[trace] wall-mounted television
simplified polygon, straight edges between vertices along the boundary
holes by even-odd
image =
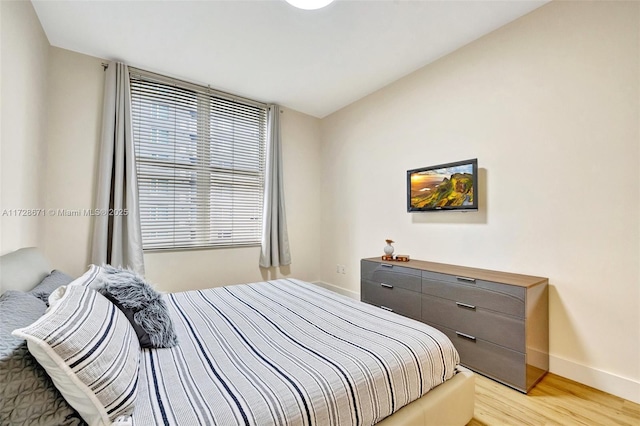
[[[477,159],[467,160],[415,169],[407,171],[407,212],[446,211],[473,211],[478,209],[478,178]]]

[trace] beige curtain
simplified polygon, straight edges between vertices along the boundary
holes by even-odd
[[[92,262],[96,264],[108,264],[129,268],[144,276],[144,264],[140,223],[135,156],[131,123],[131,102],[128,67],[123,63],[111,62],[108,66],[105,77],[104,103],[97,194],[95,207],[96,211],[93,234]]]
[[[280,108],[276,105],[271,105],[268,112],[267,133],[267,150],[262,235],[261,252],[259,266],[267,268],[287,265],[291,265],[291,258],[286,221],[284,195],[281,144],[280,119]]]

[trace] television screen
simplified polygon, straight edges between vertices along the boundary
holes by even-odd
[[[412,212],[450,210],[460,210],[465,211],[478,210],[477,159],[468,160],[416,169],[407,171],[407,211]]]

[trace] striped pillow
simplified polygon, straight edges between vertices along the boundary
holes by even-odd
[[[62,395],[80,414],[86,422],[92,425],[108,425],[117,420],[122,421],[133,411],[137,390],[140,349],[136,335],[125,315],[103,296],[89,287],[69,285],[59,301],[43,316],[30,326],[13,331],[13,335],[27,339],[28,350],[44,368]]]
[[[69,286],[73,285],[76,286],[81,286],[94,288],[97,284],[97,279],[103,269],[99,266],[95,265],[90,265],[89,268],[83,275],[67,284]],[[66,290],[66,286],[61,286],[54,290],[49,296],[47,300],[48,306],[53,307],[61,299],[64,294]]]
[[[72,281],[69,285],[76,285],[89,287],[93,288],[96,282],[97,277],[101,273],[102,269],[101,267],[94,264],[91,264],[86,272],[81,276]]]

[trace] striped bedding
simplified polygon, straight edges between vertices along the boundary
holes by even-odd
[[[373,425],[453,376],[459,360],[458,353],[445,335],[426,325],[348,298],[295,279],[273,281],[165,295],[180,343],[172,349],[144,349],[140,366],[139,391],[133,418],[133,426],[150,425]]]

